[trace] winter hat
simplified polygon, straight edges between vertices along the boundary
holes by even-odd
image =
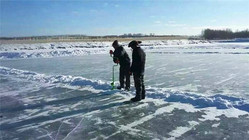
[[[118,40],[115,40],[112,44],[112,46],[117,46],[118,44]]]
[[[137,46],[141,43],[143,42],[139,41],[134,40],[130,42],[128,46],[129,47],[133,46]]]

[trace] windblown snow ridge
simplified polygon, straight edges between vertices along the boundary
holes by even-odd
[[[79,49],[71,50],[73,49],[55,50],[51,50],[39,51],[35,51],[17,52],[0,52],[0,59],[5,59],[22,58],[46,58],[53,57],[70,56],[78,56],[82,55],[97,54],[105,53],[108,51],[105,49],[100,49],[92,48],[90,49]]]
[[[81,43],[75,42],[64,42],[62,43],[47,43],[27,44],[0,44],[0,59],[4,59],[23,58],[33,58],[48,57],[69,56],[84,55],[95,54],[106,53],[107,49],[107,47],[110,47],[111,43],[109,42],[79,42]]]
[[[190,104],[197,108],[215,107],[218,109],[222,109],[235,108],[249,112],[249,103],[244,99],[235,97],[231,97],[223,95],[217,94],[213,96],[209,96],[209,97],[199,95],[192,93],[188,93],[179,91],[175,91],[167,89],[152,87],[147,86],[149,87],[146,87],[146,93],[147,97],[157,99],[162,99],[167,102],[177,102]],[[0,74],[14,76],[18,78],[24,78],[30,80],[54,84],[62,84],[72,86],[79,86],[92,88],[98,90],[109,90],[111,89],[110,82],[106,82],[99,80],[93,80],[87,79],[83,77],[79,77],[60,75],[54,75],[50,76],[29,71],[20,70],[11,68],[3,67],[0,66]]]
[[[45,83],[56,84],[63,84],[71,86],[83,86],[88,87],[88,86],[98,90],[107,90],[111,88],[109,84],[100,80],[96,81],[84,78],[85,77],[77,77],[61,75],[54,75],[50,76],[29,71],[20,70],[11,68],[3,67],[0,66],[0,74],[7,75],[11,75],[20,78],[22,78],[30,80],[37,81]]]
[[[39,58],[48,57],[69,56],[76,56],[93,54],[108,53],[108,50],[113,48],[111,46],[112,42],[63,42],[61,43],[48,43],[26,44],[0,44],[0,59],[8,59],[29,58]],[[144,41],[142,45],[141,45],[143,48],[148,50],[152,49],[163,48],[171,46],[192,45],[200,44],[209,43],[208,41],[198,40],[172,40],[168,41]],[[126,46],[127,46],[129,42],[120,42],[121,45]]]
[[[179,91],[175,91],[161,88],[154,88],[148,87],[146,91],[147,91],[147,96],[152,98],[161,99],[168,102],[177,102],[190,104],[196,107],[197,108],[216,107],[218,109],[222,109],[235,108],[249,112],[249,104],[245,99],[241,98],[227,96],[219,94],[217,94],[213,96],[203,96],[192,93],[188,93]]]
[[[70,56],[75,56],[106,53],[111,49],[113,49],[111,46],[112,42],[62,42],[60,43],[48,43],[26,44],[0,44],[0,59],[7,59],[30,58],[36,58]],[[226,50],[223,54],[248,54],[248,48],[249,43],[230,43],[214,42],[203,40],[148,40],[142,42],[141,47],[147,52],[163,53],[172,54],[176,54],[180,53],[189,54],[207,54],[214,53],[218,54],[224,50]],[[124,46],[128,46],[128,42],[120,42],[120,44]]]

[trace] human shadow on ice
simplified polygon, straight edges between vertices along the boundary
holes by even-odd
[[[76,110],[72,110],[58,113],[46,115],[47,116],[40,116],[28,119],[27,119],[12,123],[5,123],[0,125],[0,130],[6,130],[18,128],[23,126],[35,124],[58,119],[80,114],[84,115],[85,113],[89,113],[95,111],[101,111],[115,107],[116,107],[132,103],[134,102],[128,101],[119,101],[121,102],[116,102],[107,104],[94,106],[89,108],[90,107],[86,106],[84,108]],[[37,107],[41,107],[47,105],[56,104],[61,103],[67,101],[75,101],[92,98],[110,95],[116,92],[112,92],[108,91],[109,92],[103,92],[97,95],[90,95],[83,98],[84,97],[76,97],[60,100],[48,102],[44,104],[40,104],[32,105],[29,106],[30,109]],[[141,103],[136,103],[139,104]],[[16,108],[15,110],[17,110]]]

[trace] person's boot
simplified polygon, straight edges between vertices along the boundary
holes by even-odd
[[[141,98],[140,98],[136,96],[137,97],[135,97],[130,100],[134,102],[141,101]]]
[[[120,90],[122,88],[123,88],[125,87],[119,86],[116,88]]]
[[[130,87],[126,87],[125,89],[126,91],[130,91]]]
[[[141,97],[143,98],[141,99],[145,99],[145,95]]]
[[[145,90],[143,88],[142,93],[142,99],[145,99]]]

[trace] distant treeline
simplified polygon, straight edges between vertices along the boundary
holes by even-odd
[[[243,38],[249,38],[249,33],[248,29],[243,31],[232,32],[230,29],[223,30],[219,30],[205,29],[202,33],[203,38],[206,39],[214,39],[212,40],[219,39],[228,39]]]
[[[0,40],[65,40],[76,39],[74,40],[81,39],[98,39],[115,38],[133,38],[138,37],[136,38],[149,37],[172,37],[170,38],[177,37],[183,37],[185,36],[175,35],[158,35],[152,34],[152,33],[148,35],[139,33],[138,34],[134,34],[128,33],[130,34],[116,35],[112,35],[100,36],[96,36],[78,35],[62,35],[44,36],[38,36],[20,37],[0,37]]]

